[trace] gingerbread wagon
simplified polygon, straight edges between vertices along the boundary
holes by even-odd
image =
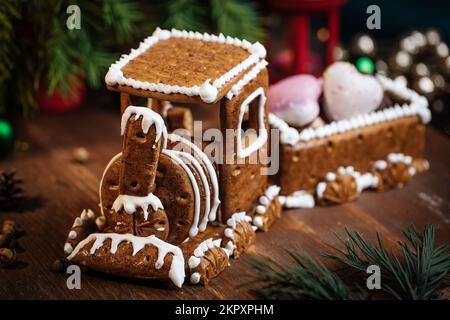
[[[255,229],[260,228],[266,230],[281,213],[281,206],[278,200],[279,187],[269,185],[266,167],[258,157],[261,152],[268,153],[269,135],[267,96],[268,80],[265,57],[267,50],[260,44],[229,37],[174,30],[157,30],[134,50],[111,66],[105,78],[108,89],[120,92],[122,118],[121,131],[124,139],[122,152],[112,158],[105,170],[100,186],[100,217],[95,217],[92,211],[86,211],[75,221],[64,248],[69,260],[99,271],[139,278],[154,279],[171,279],[177,286],[181,286],[187,273],[191,283],[206,283],[227,266],[229,257],[239,257],[255,239]],[[213,163],[203,150],[203,144],[195,144],[189,135],[184,137],[168,130],[167,121],[167,102],[181,106],[206,105],[210,108],[219,108],[220,120],[219,128],[224,138],[218,151],[224,158],[217,163]],[[131,106],[136,97],[147,99],[143,106]],[[249,129],[254,129],[250,135],[243,135]]]

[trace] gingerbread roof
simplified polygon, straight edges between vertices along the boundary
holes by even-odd
[[[268,64],[264,59],[267,50],[258,42],[253,43],[222,35],[214,35],[175,30],[164,30],[157,28],[151,36],[142,41],[137,49],[133,49],[128,55],[124,55],[110,67],[105,79],[109,89],[126,92],[136,95],[150,97],[163,100],[211,103],[216,102],[226,95],[230,98],[234,95],[230,93],[234,85],[234,94],[251,80],[251,75],[257,73]]]

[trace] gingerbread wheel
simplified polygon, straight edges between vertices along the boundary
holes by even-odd
[[[166,241],[174,244],[183,242],[189,235],[189,231],[194,220],[195,202],[195,195],[188,175],[178,163],[169,156],[162,152],[159,159],[156,178],[155,182],[156,186],[155,194],[161,201],[168,217],[168,221],[156,221],[155,230],[164,227],[167,222],[169,233]],[[122,225],[127,218],[123,214],[119,217],[112,207],[113,203],[119,194],[118,184],[121,165],[121,154],[117,154],[111,161],[104,173],[100,188],[100,205],[102,213],[106,218],[109,229],[114,228],[117,224]]]

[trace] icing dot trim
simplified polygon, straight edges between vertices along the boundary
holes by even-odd
[[[393,92],[402,98],[410,101],[410,104],[405,104],[401,105],[397,104],[391,107],[376,111],[363,115],[359,115],[355,117],[332,122],[317,128],[306,128],[300,132],[296,129],[288,125],[285,121],[270,113],[269,116],[269,123],[272,127],[280,130],[280,142],[283,144],[294,145],[301,141],[306,142],[315,139],[320,139],[349,131],[383,122],[391,121],[399,118],[416,115],[420,117],[422,123],[427,124],[431,119],[431,113],[428,107],[428,102],[426,98],[418,94],[414,91],[392,80],[381,75],[376,75],[385,90]]]

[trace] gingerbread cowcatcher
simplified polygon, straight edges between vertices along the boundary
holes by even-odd
[[[269,186],[268,176],[264,173],[265,167],[257,154],[268,150],[269,142],[268,107],[266,101],[268,82],[266,51],[261,44],[229,37],[175,30],[157,30],[134,50],[111,66],[105,78],[108,89],[120,92],[122,118],[121,131],[124,139],[122,153],[115,155],[105,169],[100,186],[100,200],[101,216],[97,217],[92,211],[85,211],[74,222],[65,246],[65,251],[70,261],[99,271],[138,278],[170,280],[179,287],[187,274],[191,283],[206,283],[225,269],[231,256],[237,258],[254,241],[256,228],[266,231],[282,211],[278,198],[279,186]],[[190,138],[167,132],[166,102],[175,102],[179,105],[209,105],[220,110],[220,129],[223,134],[222,153],[228,156],[218,163],[213,163],[200,146],[194,144]],[[147,98],[147,106],[130,106],[134,96]],[[254,129],[254,135],[242,135],[244,129]]]

